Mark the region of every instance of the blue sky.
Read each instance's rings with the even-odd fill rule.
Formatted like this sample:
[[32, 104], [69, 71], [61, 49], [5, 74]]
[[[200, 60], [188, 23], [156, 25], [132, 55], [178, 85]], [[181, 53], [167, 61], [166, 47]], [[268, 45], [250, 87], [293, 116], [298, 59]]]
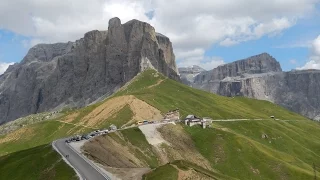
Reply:
[[[0, 75], [8, 63], [21, 61], [31, 47], [38, 42], [51, 43], [73, 41], [82, 37], [85, 32], [95, 29], [103, 30], [107, 29], [107, 22], [111, 17], [119, 16], [123, 23], [133, 18], [148, 22], [154, 26], [157, 31], [168, 36], [174, 44], [176, 57], [178, 66], [200, 65], [207, 69], [211, 69], [223, 63], [227, 63], [261, 53], [266, 52], [270, 54], [278, 60], [285, 71], [304, 66], [312, 57], [316, 66], [309, 67], [320, 67], [320, 55], [314, 53], [315, 48], [320, 51], [320, 47], [315, 47], [314, 42], [320, 34], [320, 9], [319, 0], [294, 0], [286, 2], [279, 0], [264, 4], [260, 2], [249, 0], [232, 0], [224, 1], [214, 0], [201, 3], [190, 0], [176, 0], [169, 5], [162, 0], [131, 1], [127, 0], [119, 1], [114, 0], [96, 1], [89, 3], [85, 0], [80, 0], [76, 2], [70, 0], [62, 1], [51, 1], [41, 2], [34, 0], [17, 0], [28, 5], [18, 8], [17, 3], [2, 9], [0, 1]], [[238, 42], [237, 44], [229, 46], [220, 45], [224, 40], [229, 38]], [[250, 7], [256, 7], [259, 11], [249, 11]], [[250, 37], [243, 41], [238, 37]], [[14, 13], [18, 9], [20, 13]], [[232, 8], [229, 3], [233, 4]]]
[[279, 61], [284, 71], [288, 71], [297, 67], [301, 67], [307, 62], [311, 52], [310, 48], [310, 44], [320, 33], [320, 14], [316, 14], [309, 18], [298, 21], [296, 25], [282, 32], [278, 35], [274, 36], [265, 36], [259, 39], [245, 42], [229, 47], [225, 47], [218, 45], [214, 45], [206, 51], [206, 56], [215, 56], [222, 57], [226, 63], [231, 62], [264, 52], [267, 52]]
[[24, 42], [30, 39], [30, 38], [23, 36], [20, 35], [7, 30], [1, 30], [0, 28], [0, 60], [3, 62], [8, 62], [6, 63], [15, 62], [20, 62], [22, 59], [26, 54], [29, 48], [28, 45], [24, 45], [23, 41]]

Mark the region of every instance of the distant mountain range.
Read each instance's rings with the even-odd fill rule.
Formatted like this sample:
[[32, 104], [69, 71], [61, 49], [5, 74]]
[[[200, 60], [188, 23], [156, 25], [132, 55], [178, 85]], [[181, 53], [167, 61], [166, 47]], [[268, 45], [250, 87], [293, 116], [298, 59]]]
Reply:
[[[279, 63], [279, 62], [270, 55], [266, 53], [261, 54], [227, 64], [222, 65], [209, 71], [204, 71], [200, 73], [193, 79], [183, 78], [189, 81], [182, 81], [186, 84], [196, 88], [201, 89], [224, 96], [243, 96], [273, 102], [295, 112], [315, 120], [320, 120], [320, 70], [307, 70], [283, 72]], [[181, 78], [189, 76], [193, 73], [190, 71], [188, 75], [184, 74]]]

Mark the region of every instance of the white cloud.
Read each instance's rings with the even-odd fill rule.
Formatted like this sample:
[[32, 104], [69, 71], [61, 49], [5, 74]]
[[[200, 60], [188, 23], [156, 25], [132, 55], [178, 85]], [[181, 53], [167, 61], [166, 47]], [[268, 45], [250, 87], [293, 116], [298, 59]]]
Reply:
[[226, 38], [226, 39], [220, 42], [221, 47], [222, 46], [226, 46], [226, 47], [235, 45], [239, 43], [239, 42], [233, 40], [229, 38]]
[[313, 48], [313, 52], [315, 56], [320, 56], [320, 34], [313, 42], [312, 46]]
[[312, 48], [311, 46], [312, 53], [308, 61], [304, 66], [296, 68], [299, 70], [306, 69], [320, 69], [320, 34], [312, 43]]
[[298, 63], [297, 62], [295, 59], [291, 59], [289, 62], [294, 65]]
[[178, 66], [181, 67], [188, 67], [193, 65], [197, 65], [207, 70], [213, 69], [214, 68], [220, 65], [225, 64], [224, 60], [220, 57], [211, 57], [205, 56], [205, 50], [203, 49], [193, 49], [195, 50], [186, 51], [180, 50], [176, 51], [176, 53], [177, 59], [181, 59], [178, 62]]
[[283, 49], [292, 48], [308, 48], [312, 47], [312, 41], [306, 40], [303, 41], [293, 42], [292, 42], [288, 44], [276, 45], [278, 46], [273, 46], [273, 48]]
[[198, 65], [201, 67], [207, 70], [210, 70], [215, 68], [226, 63], [224, 61], [221, 57], [205, 57], [203, 61], [200, 61], [202, 62]]
[[[214, 44], [219, 44], [223, 46], [230, 46], [246, 41], [257, 39], [263, 36], [270, 36], [278, 34], [294, 25], [296, 21], [313, 12], [316, 4], [320, 0], [271, 0], [267, 1], [247, 0], [203, 0], [199, 1], [189, 0], [142, 0], [138, 1], [130, 0], [97, 0], [93, 1], [81, 0], [66, 0], [62, 1], [58, 0], [11, 0], [11, 1], [0, 1], [0, 27], [23, 35], [33, 37], [30, 41], [21, 43], [32, 45], [39, 42], [50, 42], [73, 41], [82, 37], [85, 32], [95, 29], [102, 30], [107, 29], [108, 21], [111, 17], [118, 16], [124, 22], [133, 19], [137, 19], [148, 22], [155, 26], [156, 30], [168, 36], [173, 43], [177, 59], [180, 61], [192, 62], [196, 63], [206, 58], [199, 52], [204, 51]], [[150, 21], [145, 13], [153, 11], [153, 17]]]
[[9, 66], [9, 65], [13, 65], [15, 63], [10, 63], [0, 62], [0, 75], [4, 73]]

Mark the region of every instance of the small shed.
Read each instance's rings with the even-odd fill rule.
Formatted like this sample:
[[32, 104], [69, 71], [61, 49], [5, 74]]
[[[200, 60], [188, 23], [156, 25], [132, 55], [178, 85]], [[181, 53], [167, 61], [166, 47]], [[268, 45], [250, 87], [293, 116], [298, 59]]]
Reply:
[[113, 124], [111, 126], [110, 124], [109, 130], [112, 131], [117, 130], [117, 126]]

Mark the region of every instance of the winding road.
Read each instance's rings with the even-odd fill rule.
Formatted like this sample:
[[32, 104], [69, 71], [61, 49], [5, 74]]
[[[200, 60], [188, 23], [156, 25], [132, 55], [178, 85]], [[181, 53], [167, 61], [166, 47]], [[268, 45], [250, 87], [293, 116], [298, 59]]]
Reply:
[[[63, 138], [65, 139], [60, 139], [52, 142], [53, 147], [64, 159], [72, 168], [74, 168], [81, 180], [110, 180], [112, 179], [103, 172], [95, 165], [83, 155], [79, 153], [75, 150], [67, 143], [64, 141], [68, 138]], [[256, 121], [271, 120], [269, 119], [224, 119], [219, 120], [212, 120], [212, 122], [222, 122], [247, 121]], [[297, 121], [295, 120], [281, 120], [275, 119], [278, 121]], [[127, 129], [133, 127], [128, 127], [119, 129], [117, 130], [122, 130]], [[69, 155], [68, 159], [65, 155]], [[160, 123], [155, 123], [158, 124], [162, 124], [162, 122]], [[169, 122], [164, 123], [165, 124]]]
[[[63, 156], [67, 163], [73, 167], [82, 180], [111, 180], [111, 178], [106, 175], [97, 167], [84, 157], [80, 154], [75, 151], [70, 145], [65, 142], [66, 139], [60, 139], [53, 142], [52, 145], [57, 152], [62, 156]], [[65, 155], [69, 155], [68, 159]]]

